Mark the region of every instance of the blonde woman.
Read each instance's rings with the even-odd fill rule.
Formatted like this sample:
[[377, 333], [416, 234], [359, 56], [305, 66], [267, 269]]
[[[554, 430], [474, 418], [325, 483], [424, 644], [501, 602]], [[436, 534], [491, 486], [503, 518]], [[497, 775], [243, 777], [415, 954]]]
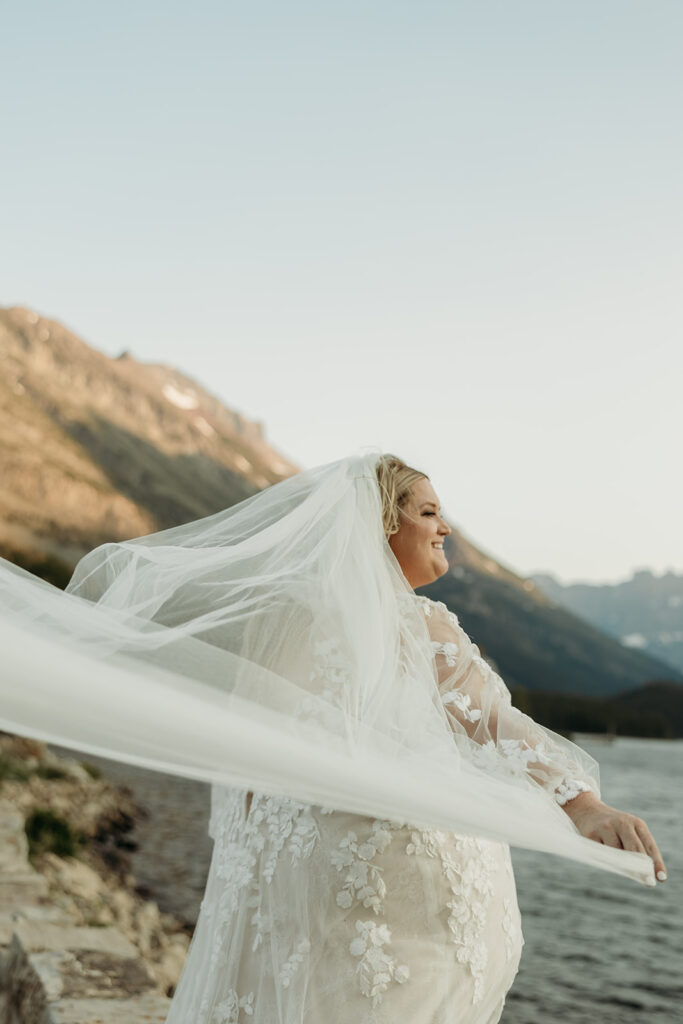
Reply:
[[306, 471], [214, 516], [146, 537], [100, 547], [80, 560], [65, 594], [0, 560], [0, 645], [4, 653], [0, 729], [211, 782], [213, 855], [195, 934], [167, 1020], [172, 1024], [495, 1024], [516, 971], [523, 942], [507, 843], [567, 856], [653, 886], [666, 869], [645, 823], [600, 802], [595, 762], [578, 747], [540, 727], [511, 706], [507, 688], [463, 631], [455, 613], [414, 593], [448, 569], [442, 542], [450, 532], [429, 479], [392, 456], [369, 453]]
[[[241, 1024], [249, 1020], [276, 1024], [493, 1024], [500, 1019], [506, 994], [517, 972], [523, 941], [509, 850], [505, 843], [344, 812], [261, 794], [215, 787], [211, 828], [216, 848], [195, 939], [167, 1024]], [[456, 616], [442, 605], [413, 594], [412, 599], [428, 630], [439, 695], [456, 744], [472, 760], [513, 762], [548, 792], [584, 835], [605, 844], [650, 855], [659, 873], [665, 869], [646, 823], [605, 806], [596, 795], [590, 758], [574, 746], [542, 729], [511, 707], [507, 689], [460, 627]], [[447, 571], [443, 544], [450, 531], [429, 478], [393, 456], [383, 456], [376, 464], [384, 535], [403, 575], [412, 589], [428, 584]], [[315, 671], [334, 682], [344, 678], [344, 657], [334, 644], [321, 647]]]

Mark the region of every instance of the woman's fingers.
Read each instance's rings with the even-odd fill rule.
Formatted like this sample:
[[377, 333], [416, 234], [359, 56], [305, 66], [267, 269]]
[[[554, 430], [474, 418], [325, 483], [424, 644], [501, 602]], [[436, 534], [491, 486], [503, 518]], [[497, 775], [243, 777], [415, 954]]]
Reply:
[[617, 848], [622, 848], [622, 843], [617, 830], [608, 824], [602, 824], [595, 827], [590, 831], [584, 834], [589, 838], [604, 845]]
[[620, 831], [620, 838], [623, 849], [635, 852], [647, 854], [647, 850], [634, 825], [629, 822]]
[[656, 842], [645, 822], [641, 820], [637, 820], [635, 827], [637, 833], [644, 847], [645, 852], [650, 856], [654, 863], [655, 872], [659, 881], [664, 881], [667, 877], [666, 868], [663, 859]]
[[628, 814], [617, 823], [618, 837], [623, 848], [630, 851], [644, 853], [652, 859], [654, 866], [655, 873], [659, 881], [666, 880], [667, 875], [665, 866], [660, 852], [654, 839], [645, 822]]
[[659, 881], [664, 881], [667, 877], [666, 867], [656, 843], [646, 823], [640, 819], [628, 814], [608, 809], [611, 813], [600, 815], [590, 823], [592, 827], [583, 832], [591, 838], [605, 845], [645, 854], [652, 859], [656, 876]]

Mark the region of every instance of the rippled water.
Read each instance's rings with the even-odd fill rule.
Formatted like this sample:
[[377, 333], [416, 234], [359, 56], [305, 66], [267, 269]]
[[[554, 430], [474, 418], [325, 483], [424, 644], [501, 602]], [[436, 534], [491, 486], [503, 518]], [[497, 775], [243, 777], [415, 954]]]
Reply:
[[[669, 880], [653, 889], [555, 857], [515, 850], [513, 855], [526, 944], [519, 973], [507, 1001], [501, 1024], [683, 1024], [683, 742], [619, 739], [609, 744], [582, 736], [580, 743], [600, 762], [604, 800], [641, 816], [648, 822], [668, 865]], [[150, 815], [133, 833], [140, 849], [133, 856], [133, 874], [163, 908], [193, 923], [196, 919], [208, 869], [212, 843], [206, 834], [210, 793], [205, 785], [89, 757], [101, 765], [111, 779], [129, 784]]]
[[624, 739], [607, 744], [581, 736], [580, 744], [600, 762], [602, 794], [606, 802], [644, 817], [655, 837], [667, 864], [669, 880], [653, 889], [556, 858], [515, 850], [513, 856], [526, 944], [518, 976], [508, 998], [502, 1024], [536, 1024], [559, 1021], [569, 1024], [647, 1024], [652, 1021], [674, 1024], [683, 1022], [683, 754], [683, 743]]

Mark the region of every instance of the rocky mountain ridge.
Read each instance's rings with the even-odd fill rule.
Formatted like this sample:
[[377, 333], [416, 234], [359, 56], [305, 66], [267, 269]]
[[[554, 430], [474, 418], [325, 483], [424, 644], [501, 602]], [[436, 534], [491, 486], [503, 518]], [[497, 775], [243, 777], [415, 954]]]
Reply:
[[297, 467], [266, 442], [261, 425], [230, 409], [193, 380], [170, 367], [141, 363], [125, 352], [115, 360], [90, 347], [60, 323], [25, 308], [0, 309], [0, 553], [17, 561], [62, 563], [66, 576], [80, 556], [99, 543], [141, 535], [218, 511], [297, 471]]
[[535, 574], [533, 580], [540, 590], [556, 602], [616, 639], [626, 647], [639, 650], [668, 664], [678, 671], [683, 671], [683, 575], [670, 571], [657, 575], [645, 568], [633, 573], [631, 578], [614, 584], [576, 583], [564, 585], [550, 574]]

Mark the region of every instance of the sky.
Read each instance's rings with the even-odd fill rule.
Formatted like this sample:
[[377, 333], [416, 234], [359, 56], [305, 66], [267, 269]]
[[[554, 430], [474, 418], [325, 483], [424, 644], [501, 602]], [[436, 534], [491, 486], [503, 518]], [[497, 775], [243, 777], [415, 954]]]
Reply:
[[222, 2], [0, 2], [4, 54], [0, 67], [0, 306], [22, 305], [60, 321], [98, 350], [177, 366], [250, 418], [263, 422], [270, 442], [300, 465], [312, 466], [371, 446], [392, 451], [429, 473], [448, 517], [476, 543], [519, 573], [551, 572], [564, 581], [615, 582], [642, 568], [683, 572], [683, 309], [682, 5], [679, 0], [486, 0]]

